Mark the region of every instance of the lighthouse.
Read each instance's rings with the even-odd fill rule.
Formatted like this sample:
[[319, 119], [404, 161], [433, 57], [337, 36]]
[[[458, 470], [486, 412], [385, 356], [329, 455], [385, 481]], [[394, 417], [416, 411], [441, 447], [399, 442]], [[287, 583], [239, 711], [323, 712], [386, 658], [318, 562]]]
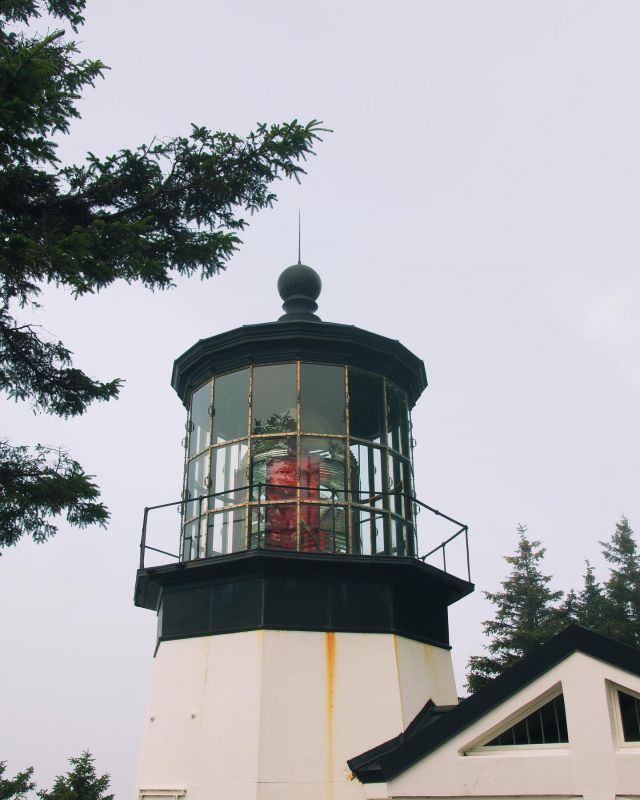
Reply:
[[[474, 589], [471, 582], [425, 562], [418, 546], [417, 509], [425, 506], [415, 494], [410, 413], [427, 384], [424, 362], [397, 341], [350, 325], [322, 321], [316, 314], [321, 281], [315, 270], [300, 263], [286, 269], [277, 281], [284, 313], [277, 321], [248, 325], [198, 341], [174, 362], [172, 385], [187, 410], [184, 487], [176, 506], [175, 554], [154, 545], [154, 509], [146, 509], [134, 603], [157, 613], [158, 632], [149, 704], [144, 726], [136, 798], [187, 798], [191, 800], [335, 800], [366, 797], [364, 785], [351, 773], [347, 761], [404, 731], [428, 701], [445, 708], [457, 703], [448, 632], [448, 607]], [[159, 552], [166, 563], [147, 566], [146, 555]]]

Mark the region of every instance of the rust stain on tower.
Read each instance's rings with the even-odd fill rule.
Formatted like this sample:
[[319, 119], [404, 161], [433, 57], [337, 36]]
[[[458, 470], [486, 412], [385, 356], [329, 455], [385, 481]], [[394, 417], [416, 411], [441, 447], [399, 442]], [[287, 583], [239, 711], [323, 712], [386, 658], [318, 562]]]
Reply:
[[333, 740], [334, 714], [335, 670], [336, 645], [335, 644], [335, 632], [331, 631], [325, 633], [326, 659], [326, 679], [327, 683], [326, 700], [327, 724], [327, 762], [329, 797], [333, 794], [332, 790], [333, 780], [333, 756], [334, 744]]

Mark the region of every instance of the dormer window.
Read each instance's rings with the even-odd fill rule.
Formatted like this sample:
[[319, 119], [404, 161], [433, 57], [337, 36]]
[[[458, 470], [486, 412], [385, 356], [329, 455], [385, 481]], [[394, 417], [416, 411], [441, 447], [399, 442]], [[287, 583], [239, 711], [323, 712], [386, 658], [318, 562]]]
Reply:
[[618, 689], [618, 699], [624, 739], [627, 742], [640, 742], [640, 699]]
[[565, 706], [562, 693], [560, 694], [515, 724], [500, 733], [486, 744], [485, 747], [549, 744], [568, 743], [568, 735]]

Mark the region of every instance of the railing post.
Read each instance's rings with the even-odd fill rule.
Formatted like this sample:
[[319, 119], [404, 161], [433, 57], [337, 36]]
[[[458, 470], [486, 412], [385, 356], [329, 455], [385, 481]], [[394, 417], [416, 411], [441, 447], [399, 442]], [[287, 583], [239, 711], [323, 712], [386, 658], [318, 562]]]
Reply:
[[144, 569], [146, 543], [147, 523], [149, 508], [145, 507], [143, 515], [143, 521], [141, 538], [140, 545], [140, 569]]
[[470, 565], [469, 543], [468, 542], [468, 529], [469, 528], [465, 527], [465, 534], [466, 556], [468, 576], [468, 581], [471, 582]]

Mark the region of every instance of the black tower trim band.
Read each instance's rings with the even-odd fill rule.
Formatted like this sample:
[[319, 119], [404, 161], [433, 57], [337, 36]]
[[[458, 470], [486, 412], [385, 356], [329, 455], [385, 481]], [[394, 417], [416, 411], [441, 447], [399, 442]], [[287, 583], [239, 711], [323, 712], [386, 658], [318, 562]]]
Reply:
[[449, 648], [447, 606], [473, 591], [473, 584], [412, 558], [331, 555], [255, 550], [213, 558], [138, 570], [134, 600], [137, 606], [157, 610], [159, 619], [158, 635], [159, 641], [259, 629], [303, 630], [375, 633], [391, 633]]

